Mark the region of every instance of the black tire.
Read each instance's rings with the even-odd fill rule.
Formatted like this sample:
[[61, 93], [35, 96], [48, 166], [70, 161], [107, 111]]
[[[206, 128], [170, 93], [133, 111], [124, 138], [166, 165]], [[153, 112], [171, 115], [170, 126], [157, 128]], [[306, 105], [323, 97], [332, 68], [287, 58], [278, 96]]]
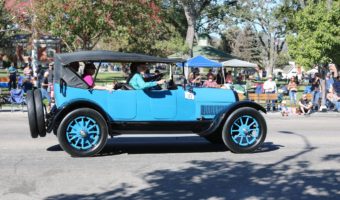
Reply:
[[[93, 156], [100, 152], [106, 144], [108, 136], [108, 128], [107, 124], [105, 120], [101, 114], [95, 110], [88, 108], [79, 108], [69, 113], [62, 121], [58, 129], [57, 134], [58, 139], [59, 143], [63, 150], [69, 154], [74, 157], [82, 157]], [[78, 140], [82, 140], [83, 143], [85, 140], [89, 141], [93, 140], [98, 137], [95, 144], [90, 144], [88, 148], [77, 146], [79, 142]], [[93, 123], [90, 125], [95, 125], [95, 131], [98, 135], [94, 136], [95, 134], [91, 136], [88, 130], [85, 131], [85, 122], [89, 122], [86, 126], [89, 126], [90, 123]], [[83, 121], [82, 130], [76, 130], [72, 128], [72, 124], [79, 124], [77, 120], [81, 118], [86, 121]], [[73, 132], [70, 130], [75, 130]], [[74, 140], [73, 137], [76, 137]]]
[[224, 143], [222, 137], [222, 132], [221, 128], [217, 129], [216, 131], [209, 135], [203, 137], [211, 143], [214, 144], [222, 144]]
[[29, 125], [30, 129], [31, 137], [33, 138], [37, 138], [38, 136], [38, 132], [36, 116], [35, 102], [34, 97], [34, 91], [32, 90], [28, 90], [30, 91], [27, 91], [26, 101], [27, 105], [27, 109]]
[[42, 97], [40, 89], [36, 89], [35, 91], [34, 89], [34, 95], [35, 107], [36, 115], [37, 125], [38, 133], [40, 137], [45, 137], [46, 135], [45, 117], [44, 108], [42, 100]]
[[[230, 150], [235, 153], [250, 153], [255, 151], [258, 147], [262, 145], [266, 137], [267, 131], [267, 126], [265, 120], [259, 111], [252, 108], [246, 107], [248, 108], [240, 108], [233, 112], [228, 118], [225, 123], [223, 127], [222, 134], [223, 141], [226, 146]], [[242, 128], [243, 125], [239, 124], [241, 123], [248, 124], [244, 127], [246, 128]], [[247, 145], [243, 143], [244, 138], [246, 139]], [[238, 145], [237, 138], [241, 138]], [[248, 138], [250, 138], [250, 142], [248, 142]]]

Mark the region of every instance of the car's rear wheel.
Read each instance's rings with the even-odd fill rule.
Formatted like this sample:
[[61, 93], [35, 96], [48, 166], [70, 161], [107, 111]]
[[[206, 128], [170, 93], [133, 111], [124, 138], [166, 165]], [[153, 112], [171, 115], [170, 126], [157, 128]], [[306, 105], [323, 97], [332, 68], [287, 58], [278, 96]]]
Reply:
[[240, 108], [233, 112], [228, 118], [223, 128], [222, 133], [222, 138], [225, 144], [232, 152], [237, 153], [249, 153], [255, 151], [264, 141], [266, 137], [267, 129], [265, 120], [261, 114], [256, 110], [252, 108]]
[[36, 115], [35, 103], [34, 96], [34, 91], [32, 90], [28, 90], [30, 91], [27, 91], [26, 101], [27, 107], [28, 116], [29, 126], [32, 139], [33, 138], [37, 138], [38, 136], [39, 131], [38, 131]]
[[108, 134], [108, 127], [106, 122], [102, 115], [96, 111], [92, 109], [86, 108], [81, 108], [73, 111], [66, 116], [62, 121], [58, 129], [58, 133], [57, 134], [60, 145], [62, 148], [64, 150], [72, 156], [79, 157], [93, 156], [100, 152], [105, 145], [107, 140]]
[[36, 89], [35, 91], [34, 89], [34, 100], [35, 104], [36, 120], [38, 132], [40, 137], [45, 137], [46, 135], [45, 117], [44, 108], [42, 100], [42, 97], [40, 89]]

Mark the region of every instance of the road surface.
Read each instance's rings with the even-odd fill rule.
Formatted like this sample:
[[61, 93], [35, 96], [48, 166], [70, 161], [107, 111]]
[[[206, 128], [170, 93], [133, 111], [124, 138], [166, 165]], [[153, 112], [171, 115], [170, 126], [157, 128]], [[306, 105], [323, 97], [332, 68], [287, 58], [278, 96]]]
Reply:
[[148, 135], [141, 137], [134, 135], [127, 137], [118, 137], [110, 140], [100, 156], [88, 158], [73, 158], [61, 150], [54, 135], [49, 133], [46, 138], [31, 139], [29, 133], [27, 113], [15, 112], [0, 112], [0, 199], [18, 200], [25, 199], [80, 199], [84, 200], [95, 199], [245, 199], [340, 199], [340, 118], [335, 116], [319, 116], [282, 118], [277, 115], [267, 115], [268, 135], [263, 147], [257, 152], [252, 154], [234, 154], [226, 150], [223, 145], [212, 145], [205, 140], [194, 135], [179, 136], [181, 135]]

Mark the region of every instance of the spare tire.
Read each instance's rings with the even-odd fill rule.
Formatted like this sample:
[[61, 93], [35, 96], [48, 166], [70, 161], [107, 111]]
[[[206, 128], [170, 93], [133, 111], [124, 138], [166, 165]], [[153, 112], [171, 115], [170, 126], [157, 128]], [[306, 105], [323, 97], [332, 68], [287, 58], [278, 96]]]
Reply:
[[35, 102], [34, 97], [34, 91], [32, 90], [28, 90], [30, 91], [27, 91], [26, 101], [27, 105], [28, 118], [30, 130], [31, 136], [33, 138], [37, 138], [38, 136], [38, 132], [36, 116]]
[[36, 89], [35, 91], [34, 89], [34, 97], [35, 107], [36, 115], [37, 125], [38, 133], [40, 137], [45, 137], [46, 135], [45, 117], [44, 108], [42, 99], [41, 90], [40, 89]]

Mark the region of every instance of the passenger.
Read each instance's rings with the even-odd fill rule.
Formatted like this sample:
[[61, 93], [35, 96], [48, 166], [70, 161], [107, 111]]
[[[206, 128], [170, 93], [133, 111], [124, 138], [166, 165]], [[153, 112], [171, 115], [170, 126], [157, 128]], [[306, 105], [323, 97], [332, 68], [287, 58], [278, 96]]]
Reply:
[[[145, 63], [132, 63], [131, 66], [131, 72], [130, 76], [127, 81], [128, 84], [135, 89], [139, 89], [143, 90], [144, 89], [154, 87], [154, 86], [163, 84], [166, 81], [163, 79], [158, 81], [146, 82], [144, 81], [143, 76], [147, 68]], [[137, 68], [134, 67], [137, 66]]]
[[214, 88], [218, 88], [219, 86], [217, 83], [213, 74], [208, 74], [208, 80], [205, 81], [203, 85], [203, 87]]
[[106, 87], [102, 86], [97, 86], [95, 85], [93, 75], [95, 74], [96, 70], [96, 68], [94, 64], [92, 63], [86, 63], [85, 65], [84, 72], [83, 77], [82, 75], [83, 80], [87, 83], [90, 88], [94, 89], [98, 89], [103, 90], [107, 89]]

